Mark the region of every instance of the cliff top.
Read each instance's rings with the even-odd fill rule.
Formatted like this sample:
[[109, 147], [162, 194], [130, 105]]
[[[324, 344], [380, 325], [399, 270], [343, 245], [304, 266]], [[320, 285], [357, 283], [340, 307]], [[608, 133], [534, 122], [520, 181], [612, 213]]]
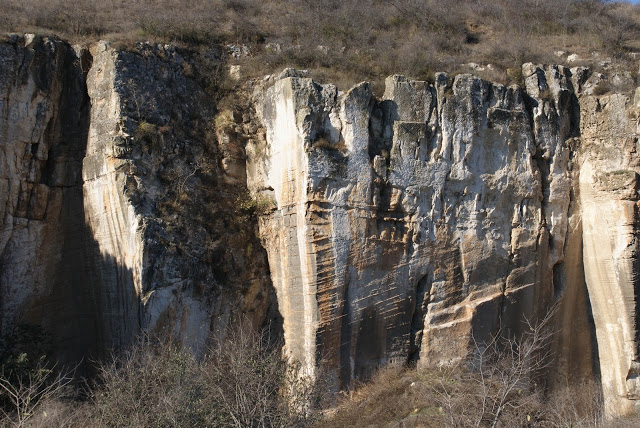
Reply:
[[598, 71], [625, 70], [637, 74], [636, 60], [640, 54], [640, 7], [627, 3], [602, 0], [537, 0], [509, 1], [405, 0], [398, 2], [382, 2], [375, 0], [328, 0], [311, 2], [303, 0], [221, 0], [203, 1], [153, 0], [97, 2], [89, 0], [5, 0], [0, 15], [0, 31], [55, 34], [75, 42], [87, 43], [102, 38], [129, 44], [142, 40], [203, 46], [221, 44], [226, 46], [232, 65], [241, 65], [243, 78], [263, 75], [286, 66], [309, 69], [317, 80], [330, 80], [342, 87], [364, 79], [381, 83], [386, 75], [401, 73], [421, 79], [431, 79], [434, 71], [471, 72], [489, 80], [510, 83], [521, 81], [520, 66], [526, 62], [590, 66]]

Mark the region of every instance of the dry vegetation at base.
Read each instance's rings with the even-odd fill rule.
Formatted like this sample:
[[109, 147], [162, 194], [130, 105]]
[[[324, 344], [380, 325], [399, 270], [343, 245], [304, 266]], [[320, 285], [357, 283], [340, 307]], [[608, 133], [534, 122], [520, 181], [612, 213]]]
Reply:
[[407, 428], [454, 427], [458, 428], [475, 427], [605, 427], [601, 412], [602, 401], [599, 387], [595, 384], [573, 385], [559, 391], [548, 391], [542, 382], [551, 360], [550, 348], [552, 311], [545, 318], [535, 325], [528, 322], [523, 336], [518, 339], [506, 335], [497, 337], [488, 343], [478, 344], [469, 359], [446, 369], [415, 369], [391, 367], [380, 370], [370, 382], [359, 388], [318, 424], [320, 428], [357, 427], [398, 427]]
[[[237, 45], [240, 57], [231, 60], [243, 66], [244, 77], [263, 75], [286, 66], [310, 69], [316, 79], [348, 84], [362, 80], [378, 81], [389, 74], [403, 73], [416, 78], [430, 78], [434, 71], [469, 72], [468, 63], [493, 64], [493, 68], [473, 71], [492, 80], [511, 82], [519, 80], [517, 71], [523, 62], [540, 62], [551, 63], [567, 61], [554, 55], [557, 50], [578, 54], [584, 63], [597, 63], [608, 57], [628, 70], [633, 69], [629, 52], [640, 49], [640, 6], [601, 0], [413, 0], [384, 1], [370, 0], [139, 0], [132, 2], [121, 0], [2, 0], [0, 11], [0, 31], [53, 33], [79, 42], [104, 38], [122, 41], [146, 40], [167, 41], [192, 45], [218, 43]], [[600, 53], [598, 59], [591, 56], [594, 51]]]
[[516, 391], [509, 409], [495, 424], [489, 413], [483, 413], [482, 404], [487, 398], [494, 399], [499, 396], [499, 389], [484, 389], [477, 373], [457, 370], [421, 370], [391, 367], [380, 370], [368, 383], [364, 384], [350, 395], [343, 398], [339, 406], [327, 413], [325, 419], [316, 424], [317, 428], [361, 427], [366, 428], [387, 427], [391, 428], [490, 427], [568, 427], [581, 428], [637, 426], [638, 419], [618, 420], [614, 423], [604, 421], [600, 414], [600, 400], [599, 389], [596, 384], [587, 384], [571, 387], [545, 397], [539, 391]]
[[[445, 369], [420, 369], [392, 366], [381, 369], [367, 382], [348, 392], [341, 393], [337, 404], [327, 389], [313, 385], [282, 361], [281, 343], [270, 341], [268, 336], [258, 334], [242, 322], [223, 338], [213, 340], [208, 352], [200, 360], [171, 343], [143, 340], [111, 360], [97, 365], [98, 375], [95, 380], [75, 389], [68, 387], [69, 376], [30, 375], [42, 368], [39, 358], [34, 366], [24, 365], [29, 360], [19, 342], [0, 344], [0, 426], [13, 427], [195, 427], [317, 428], [370, 427], [426, 428], [445, 427], [569, 427], [578, 428], [615, 427], [624, 428], [638, 426], [639, 417], [605, 422], [601, 414], [602, 400], [598, 384], [581, 384], [550, 392], [539, 382], [548, 368], [551, 332], [547, 329], [552, 313], [541, 322], [528, 327], [519, 340], [503, 334], [489, 343], [478, 345], [469, 360]], [[23, 397], [31, 402], [16, 406], [9, 391], [20, 390]]]
[[[114, 355], [113, 359], [96, 365], [97, 374], [93, 380], [82, 382], [77, 378], [75, 389], [70, 386], [70, 376], [58, 376], [43, 367], [41, 358], [36, 358], [33, 364], [15, 365], [16, 358], [26, 363], [33, 358], [17, 347], [10, 350], [0, 346], [0, 400], [0, 427], [74, 427], [133, 427], [137, 428], [176, 427], [282, 427], [309, 426], [313, 414], [304, 411], [306, 403], [314, 403], [319, 393], [304, 376], [297, 376], [295, 368], [287, 366], [281, 356], [281, 343], [270, 340], [269, 336], [257, 334], [248, 323], [241, 323], [222, 338], [213, 340], [205, 355], [198, 359], [191, 353], [170, 342], [153, 342], [147, 339], [141, 340], [127, 351]], [[21, 401], [13, 400], [13, 390], [17, 391]]]

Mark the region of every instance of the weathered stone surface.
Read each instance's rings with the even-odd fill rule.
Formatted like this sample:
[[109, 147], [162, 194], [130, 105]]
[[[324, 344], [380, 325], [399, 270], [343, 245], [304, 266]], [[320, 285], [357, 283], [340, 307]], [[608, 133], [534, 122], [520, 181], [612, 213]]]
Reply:
[[[283, 316], [288, 353], [311, 370], [318, 355], [324, 356], [334, 377], [344, 386], [381, 364], [419, 358], [422, 364], [449, 364], [465, 356], [473, 340], [485, 340], [502, 325], [517, 331], [522, 314], [532, 316], [544, 312], [553, 301], [549, 228], [553, 229], [562, 249], [567, 216], [546, 211], [550, 197], [543, 194], [543, 180], [550, 180], [540, 172], [535, 157], [540, 149], [520, 90], [491, 84], [465, 74], [450, 80], [442, 73], [434, 86], [396, 76], [389, 78], [384, 98], [378, 103], [364, 83], [339, 96], [334, 86], [319, 86], [309, 79], [289, 77], [277, 81], [266, 92], [260, 109], [266, 130], [266, 148], [247, 151], [265, 155], [250, 157], [251, 171], [265, 171], [251, 178], [250, 188], [274, 196], [278, 210], [262, 218], [260, 226]], [[545, 142], [550, 153], [558, 143], [554, 141]]]
[[56, 40], [16, 37], [0, 45], [0, 85], [2, 115], [0, 121], [0, 207], [3, 217], [0, 244], [0, 319], [5, 332], [21, 323], [38, 325], [51, 335], [56, 347], [55, 356], [66, 361], [99, 356], [128, 344], [140, 330], [172, 336], [195, 351], [201, 350], [212, 331], [225, 328], [232, 317], [244, 314], [257, 326], [264, 322], [272, 302], [266, 257], [255, 234], [251, 213], [239, 210], [237, 200], [247, 192], [242, 177], [229, 177], [219, 165], [221, 156], [215, 135], [216, 89], [205, 90], [220, 64], [214, 51], [200, 56], [170, 47], [141, 44], [133, 51], [118, 51], [102, 41], [88, 52]]
[[85, 328], [96, 324], [97, 309], [90, 290], [86, 285], [90, 281], [89, 268], [97, 262], [92, 251], [92, 241], [85, 227], [82, 199], [81, 165], [84, 154], [88, 124], [89, 105], [82, 68], [88, 66], [86, 54], [60, 41], [31, 35], [25, 38], [14, 36], [0, 44], [0, 330], [6, 334], [17, 324], [37, 324], [50, 334], [57, 355], [64, 361], [78, 360], [95, 352], [100, 340], [95, 330]]
[[596, 329], [601, 378], [605, 399], [605, 410], [610, 414], [625, 414], [636, 410], [640, 392], [639, 372], [638, 285], [639, 266], [638, 229], [639, 222], [638, 213], [638, 175], [640, 171], [640, 162], [637, 155], [638, 145], [637, 112], [639, 106], [623, 95], [616, 94], [599, 97], [586, 97], [581, 100], [581, 122], [582, 144], [580, 152], [580, 171], [579, 186], [583, 236], [585, 273]]
[[140, 330], [172, 336], [197, 352], [212, 331], [225, 328], [235, 315], [246, 314], [258, 326], [273, 312], [271, 280], [283, 320], [287, 355], [313, 376], [320, 361], [335, 387], [348, 387], [382, 364], [408, 362], [437, 366], [458, 362], [495, 334], [519, 335], [525, 318], [535, 320], [557, 304], [548, 387], [553, 388], [600, 373], [609, 415], [633, 412], [640, 396], [638, 336], [638, 131], [639, 99], [620, 94], [597, 96], [609, 84], [606, 77], [580, 67], [523, 65], [524, 89], [493, 84], [465, 74], [453, 78], [441, 73], [430, 83], [389, 76], [382, 99], [376, 99], [365, 82], [342, 94], [334, 85], [318, 85], [303, 72], [288, 69], [255, 85], [255, 113], [241, 105], [218, 113], [214, 78], [223, 65], [216, 50], [197, 53], [169, 46], [142, 44], [126, 52], [101, 41], [88, 51], [46, 37], [14, 37], [0, 44], [0, 328], [5, 332], [17, 323], [38, 324], [52, 334], [58, 355], [72, 361], [126, 345]]
[[[635, 126], [624, 95], [599, 100], [589, 96], [590, 70], [524, 65], [525, 90], [488, 83], [469, 75], [437, 75], [434, 84], [409, 80], [401, 76], [388, 77], [383, 100], [376, 100], [364, 83], [343, 94], [288, 71], [256, 94], [258, 112], [265, 129], [265, 140], [256, 140], [247, 147], [249, 188], [255, 193], [273, 199], [276, 209], [260, 218], [260, 232], [267, 252], [283, 318], [287, 354], [312, 373], [320, 358], [337, 385], [347, 386], [381, 364], [418, 359], [420, 365], [442, 365], [457, 362], [494, 334], [518, 334], [525, 318], [533, 321], [557, 304], [550, 387], [562, 387], [568, 378], [575, 380], [590, 378], [596, 365], [602, 375], [609, 414], [629, 412], [635, 398], [637, 330], [635, 326], [636, 218]], [[600, 355], [594, 354], [592, 306]], [[611, 242], [611, 250], [595, 251], [604, 241]]]
[[215, 51], [210, 53], [206, 64], [196, 63], [188, 51], [180, 51], [170, 46], [140, 44], [135, 52], [116, 51], [104, 42], [94, 48], [94, 63], [87, 80], [92, 103], [91, 124], [83, 170], [84, 191], [87, 222], [102, 252], [114, 260], [112, 286], [105, 291], [105, 299], [118, 303], [119, 320], [110, 336], [127, 339], [141, 328], [152, 333], [169, 334], [195, 350], [200, 350], [213, 330], [225, 327], [233, 312], [242, 310], [258, 326], [264, 321], [270, 302], [268, 270], [248, 215], [238, 213], [235, 205], [244, 188], [244, 183], [230, 185], [218, 163], [220, 156], [214, 130], [215, 100], [194, 74], [207, 65], [211, 74], [216, 71]]

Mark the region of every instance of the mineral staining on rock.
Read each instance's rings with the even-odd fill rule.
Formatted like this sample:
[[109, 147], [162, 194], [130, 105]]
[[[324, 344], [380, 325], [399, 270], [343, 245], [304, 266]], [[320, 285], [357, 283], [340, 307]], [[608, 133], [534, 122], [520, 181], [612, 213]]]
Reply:
[[520, 312], [531, 314], [546, 310], [552, 298], [551, 282], [543, 282], [549, 234], [543, 224], [541, 175], [533, 158], [537, 148], [520, 90], [490, 84], [466, 74], [451, 80], [441, 73], [434, 86], [396, 76], [387, 79], [385, 97], [378, 103], [365, 83], [339, 97], [334, 87], [316, 85], [309, 79], [290, 77], [276, 82], [267, 92], [261, 113], [267, 130], [267, 155], [259, 161], [266, 162], [262, 188], [272, 189], [278, 209], [260, 224], [283, 314], [288, 350], [296, 360], [323, 355], [343, 387], [355, 378], [365, 376], [380, 364], [414, 358], [425, 364], [448, 364], [465, 356], [473, 332], [479, 341], [496, 331], [502, 310], [504, 325], [515, 325]]
[[[256, 96], [258, 113], [265, 129], [265, 139], [248, 147], [249, 188], [256, 194], [272, 198], [276, 209], [260, 218], [260, 230], [284, 322], [286, 353], [312, 374], [319, 363], [338, 386], [347, 387], [354, 379], [368, 376], [375, 367], [396, 361], [418, 360], [418, 365], [446, 365], [458, 361], [494, 334], [519, 334], [524, 318], [537, 319], [559, 301], [553, 377], [592, 376], [592, 348], [585, 278], [593, 306], [608, 413], [628, 412], [635, 397], [636, 368], [635, 303], [632, 284], [636, 274], [635, 230], [636, 164], [630, 165], [636, 140], [633, 122], [628, 119], [624, 96], [612, 97], [610, 112], [591, 105], [599, 100], [590, 96], [578, 101], [584, 70], [527, 65], [523, 67], [526, 90], [489, 83], [472, 76], [438, 74], [434, 84], [394, 76], [387, 79], [383, 99], [375, 100], [367, 84], [361, 84], [344, 93], [288, 71]], [[607, 152], [608, 170], [622, 168], [626, 171], [600, 176], [606, 188], [591, 185], [598, 150]], [[603, 146], [589, 126], [602, 121], [630, 143], [621, 148], [612, 134]], [[611, 251], [595, 252], [592, 244], [601, 241], [614, 226]], [[601, 211], [598, 198], [612, 206]]]
[[640, 164], [637, 153], [638, 147], [637, 122], [638, 104], [632, 105], [627, 97], [620, 95], [610, 95], [599, 98], [592, 97], [583, 100], [581, 112], [582, 147], [580, 157], [581, 165], [579, 181], [583, 234], [585, 275], [595, 322], [602, 384], [606, 400], [606, 411], [611, 414], [632, 412], [640, 395], [640, 370], [638, 348], [639, 341], [638, 310], [639, 251], [638, 244], [638, 198]]
[[392, 75], [380, 100], [365, 82], [342, 94], [333, 85], [320, 85], [292, 69], [254, 86], [255, 111], [217, 111], [214, 76], [220, 63], [215, 50], [198, 54], [169, 46], [142, 44], [127, 52], [102, 42], [85, 51], [45, 37], [16, 37], [0, 44], [0, 308], [0, 330], [21, 323], [38, 324], [53, 336], [57, 354], [70, 361], [124, 347], [140, 330], [169, 335], [198, 351], [212, 332], [226, 327], [234, 314], [245, 314], [258, 326], [268, 317], [272, 281], [283, 322], [286, 355], [308, 374], [327, 376], [335, 387], [348, 387], [383, 364], [412, 361], [421, 366], [455, 364], [495, 334], [518, 335], [526, 325], [557, 305], [550, 388], [600, 373], [609, 415], [632, 412], [640, 395], [637, 312], [638, 252], [638, 102], [620, 94], [595, 96], [593, 88], [604, 79], [582, 68], [523, 66], [524, 89], [489, 83], [472, 76], [437, 74], [434, 84]]

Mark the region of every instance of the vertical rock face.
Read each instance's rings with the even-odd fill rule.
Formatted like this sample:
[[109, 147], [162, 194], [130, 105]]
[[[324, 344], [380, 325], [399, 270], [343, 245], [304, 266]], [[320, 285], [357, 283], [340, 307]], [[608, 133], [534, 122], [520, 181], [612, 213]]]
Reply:
[[0, 43], [0, 323], [3, 334], [7, 334], [16, 324], [39, 324], [54, 337], [53, 343], [63, 357], [78, 360], [95, 350], [98, 339], [92, 327], [96, 324], [96, 307], [85, 284], [91, 281], [90, 267], [95, 264], [92, 241], [84, 225], [81, 166], [85, 150], [89, 116], [89, 104], [82, 70], [88, 66], [86, 55], [63, 42], [28, 35], [24, 37], [13, 36], [8, 42]]
[[[609, 413], [629, 412], [636, 398], [637, 366], [636, 291], [637, 272], [635, 122], [622, 94], [600, 99], [581, 95], [586, 70], [527, 65], [523, 67], [526, 89], [491, 84], [469, 75], [437, 75], [434, 85], [397, 76], [387, 78], [383, 100], [376, 100], [365, 83], [344, 94], [288, 70], [257, 96], [257, 109], [265, 130], [265, 140], [249, 147], [249, 187], [256, 196], [272, 200], [274, 209], [260, 218], [260, 228], [280, 306], [288, 355], [312, 373], [319, 360], [338, 386], [348, 386], [355, 378], [367, 376], [376, 366], [395, 361], [419, 360], [420, 365], [440, 365], [459, 361], [494, 334], [519, 334], [525, 318], [535, 320], [557, 304], [550, 387], [564, 385], [563, 379], [588, 379], [599, 364]], [[592, 343], [593, 321], [589, 316], [592, 304], [598, 345]]]
[[[533, 122], [521, 90], [488, 83], [467, 74], [451, 80], [440, 73], [434, 86], [396, 76], [387, 79], [384, 99], [376, 101], [365, 83], [340, 96], [334, 87], [317, 85], [309, 79], [286, 76], [267, 90], [260, 109], [266, 130], [266, 148], [256, 150], [253, 189], [274, 198], [278, 209], [262, 219], [260, 226], [283, 316], [288, 352], [311, 369], [317, 356], [322, 356], [341, 385], [348, 385], [354, 378], [366, 376], [381, 363], [418, 359], [425, 364], [447, 364], [465, 357], [473, 341], [487, 340], [502, 325], [517, 332], [523, 314], [530, 317], [543, 314], [554, 301], [552, 267], [563, 260], [571, 178], [565, 175], [570, 150], [563, 145], [571, 130], [571, 98], [531, 101], [537, 105]], [[549, 171], [562, 170], [555, 181]]]
[[208, 92], [206, 86], [215, 80], [219, 59], [213, 51], [200, 56], [168, 47], [141, 44], [131, 52], [114, 49], [104, 42], [93, 47], [91, 54], [59, 41], [29, 36], [0, 43], [0, 211], [3, 217], [0, 239], [0, 321], [3, 335], [20, 324], [37, 325], [55, 343], [54, 356], [68, 362], [99, 356], [128, 344], [140, 330], [171, 336], [198, 352], [212, 331], [225, 328], [234, 313], [246, 315], [257, 326], [264, 321], [271, 303], [267, 259], [255, 234], [252, 216], [239, 210], [236, 202], [247, 188], [219, 167], [220, 155], [214, 125], [216, 110], [215, 88]]
[[336, 387], [347, 387], [382, 364], [411, 361], [423, 366], [457, 363], [495, 334], [519, 335], [525, 318], [534, 321], [557, 304], [549, 387], [600, 373], [608, 414], [630, 413], [640, 397], [640, 370], [638, 326], [639, 220], [638, 101], [623, 95], [593, 96], [587, 69], [524, 65], [524, 89], [488, 83], [472, 76], [437, 74], [434, 84], [394, 76], [387, 79], [383, 99], [376, 99], [365, 82], [344, 93], [289, 70], [255, 90], [256, 121], [244, 110], [218, 112], [216, 84], [222, 62], [216, 49], [196, 53], [169, 46], [140, 44], [126, 52], [98, 42], [89, 52], [46, 37], [14, 37], [0, 44], [0, 326], [3, 335], [19, 324], [37, 324], [52, 336], [56, 355], [69, 362], [124, 346], [141, 330], [170, 336], [198, 352], [212, 331], [225, 328], [236, 314], [246, 314], [256, 326], [264, 322], [271, 304], [271, 280], [283, 320], [287, 355], [312, 376], [320, 366]]
[[581, 115], [582, 144], [580, 157], [581, 165], [579, 185], [583, 234], [585, 274], [595, 322], [602, 383], [606, 399], [605, 403], [608, 413], [630, 413], [640, 397], [640, 367], [638, 351], [639, 338], [638, 319], [639, 268], [638, 227], [638, 198], [640, 163], [638, 156], [637, 111], [637, 97], [634, 104], [626, 97], [619, 94], [600, 97], [586, 97], [581, 102]]
[[110, 286], [102, 289], [100, 299], [109, 303], [109, 337], [125, 344], [141, 328], [149, 332], [173, 336], [196, 351], [200, 350], [213, 330], [225, 327], [234, 310], [244, 312], [257, 326], [263, 321], [270, 303], [268, 270], [249, 218], [238, 214], [234, 205], [243, 188], [243, 184], [227, 184], [224, 171], [219, 166], [219, 155], [214, 126], [216, 102], [206, 88], [201, 73], [216, 73], [219, 61], [214, 50], [196, 60], [192, 53], [168, 46], [140, 44], [132, 51], [118, 51], [101, 42], [94, 48], [94, 62], [87, 78], [89, 95], [92, 101], [91, 123], [83, 166], [83, 186], [87, 223], [103, 255], [114, 263], [102, 270]]

